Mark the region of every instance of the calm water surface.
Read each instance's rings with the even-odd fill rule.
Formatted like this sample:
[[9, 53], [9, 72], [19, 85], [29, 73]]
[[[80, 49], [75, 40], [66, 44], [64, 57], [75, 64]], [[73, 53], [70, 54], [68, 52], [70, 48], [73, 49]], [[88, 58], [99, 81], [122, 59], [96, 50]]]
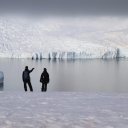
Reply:
[[60, 60], [56, 61], [43, 60], [39, 61], [26, 59], [0, 59], [0, 70], [4, 72], [5, 78], [3, 91], [23, 91], [22, 72], [23, 71], [25, 66], [28, 65], [30, 69], [34, 67], [35, 69], [31, 74], [31, 80], [33, 87], [34, 91], [40, 91], [41, 85], [40, 81], [39, 83], [41, 73], [42, 73], [44, 67], [46, 67], [50, 75], [50, 82], [48, 85], [48, 91], [74, 91], [95, 92], [128, 92], [128, 60], [120, 59], [122, 60], [103, 60], [99, 59], [93, 60], [82, 60], [58, 61]]

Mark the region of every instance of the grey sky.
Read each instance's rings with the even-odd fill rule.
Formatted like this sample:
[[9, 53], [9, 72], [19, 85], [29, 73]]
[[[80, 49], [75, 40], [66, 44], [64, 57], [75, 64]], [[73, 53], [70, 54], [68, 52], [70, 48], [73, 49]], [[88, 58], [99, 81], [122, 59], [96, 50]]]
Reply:
[[68, 15], [106, 15], [128, 15], [128, 0], [0, 0], [0, 11], [1, 13], [6, 12], [6, 13], [13, 12], [17, 12], [33, 14], [43, 14], [41, 15], [47, 14]]

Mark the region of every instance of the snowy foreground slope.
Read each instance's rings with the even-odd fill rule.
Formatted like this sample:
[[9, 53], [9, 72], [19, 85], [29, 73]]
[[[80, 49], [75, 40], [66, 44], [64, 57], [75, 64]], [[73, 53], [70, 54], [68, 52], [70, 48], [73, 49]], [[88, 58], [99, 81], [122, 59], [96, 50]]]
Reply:
[[39, 93], [7, 92], [1, 92], [0, 95], [0, 127], [3, 128], [127, 128], [128, 126], [128, 95], [126, 94], [91, 94], [79, 93], [61, 92], [43, 93]]
[[41, 18], [37, 17], [33, 17], [8, 15], [1, 16], [0, 17], [0, 57], [17, 58], [31, 58], [35, 59], [50, 58], [68, 59], [89, 58], [109, 58], [124, 57], [128, 57], [128, 18], [122, 17], [65, 17], [45, 17]]

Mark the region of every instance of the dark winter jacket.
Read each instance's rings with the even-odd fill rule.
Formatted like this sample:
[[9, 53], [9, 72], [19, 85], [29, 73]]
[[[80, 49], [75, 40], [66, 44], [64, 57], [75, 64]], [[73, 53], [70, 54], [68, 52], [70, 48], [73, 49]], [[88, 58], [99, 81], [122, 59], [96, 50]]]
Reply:
[[48, 84], [49, 82], [49, 75], [47, 71], [43, 71], [42, 75], [41, 73], [40, 81], [41, 83]]
[[34, 70], [32, 69], [30, 70], [24, 70], [22, 74], [22, 78], [24, 82], [30, 81], [30, 75], [29, 74]]

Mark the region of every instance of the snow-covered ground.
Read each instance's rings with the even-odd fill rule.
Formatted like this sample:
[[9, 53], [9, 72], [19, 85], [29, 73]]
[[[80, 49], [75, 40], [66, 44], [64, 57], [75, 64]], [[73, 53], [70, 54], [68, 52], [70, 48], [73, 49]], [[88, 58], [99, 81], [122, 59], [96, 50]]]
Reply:
[[128, 94], [91, 94], [72, 92], [74, 93], [66, 92], [58, 92], [36, 93], [38, 92], [33, 93], [13, 92], [0, 92], [0, 127], [3, 128], [127, 128], [128, 126]]
[[36, 59], [47, 58], [61, 58], [59, 59], [67, 58], [71, 59], [78, 58], [109, 58], [124, 57], [128, 57], [128, 18], [122, 17], [113, 17], [109, 16], [101, 17], [59, 17], [30, 17], [19, 15], [20, 16], [14, 15], [1, 15], [0, 18], [0, 57], [19, 58], [32, 58]]

